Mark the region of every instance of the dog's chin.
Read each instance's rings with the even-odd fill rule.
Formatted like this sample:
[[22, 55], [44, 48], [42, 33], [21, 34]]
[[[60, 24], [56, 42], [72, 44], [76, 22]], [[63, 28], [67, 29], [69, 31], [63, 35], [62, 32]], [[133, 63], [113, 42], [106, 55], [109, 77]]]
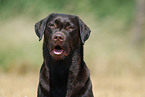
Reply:
[[51, 55], [54, 60], [64, 60], [65, 58], [66, 57], [61, 55], [59, 56], [54, 54], [52, 55]]
[[65, 50], [60, 46], [56, 46], [51, 50], [50, 54], [54, 60], [63, 60], [69, 55], [70, 51], [70, 49], [66, 50]]

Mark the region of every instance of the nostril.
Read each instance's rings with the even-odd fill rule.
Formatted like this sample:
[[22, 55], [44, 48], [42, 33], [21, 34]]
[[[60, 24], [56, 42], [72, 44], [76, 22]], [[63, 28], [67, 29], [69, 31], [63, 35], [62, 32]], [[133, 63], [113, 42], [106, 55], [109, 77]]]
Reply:
[[63, 37], [61, 35], [59, 38], [60, 41], [63, 41]]
[[57, 36], [54, 36], [53, 40], [54, 38], [54, 41], [57, 41]]
[[55, 36], [54, 39], [57, 39], [57, 36]]

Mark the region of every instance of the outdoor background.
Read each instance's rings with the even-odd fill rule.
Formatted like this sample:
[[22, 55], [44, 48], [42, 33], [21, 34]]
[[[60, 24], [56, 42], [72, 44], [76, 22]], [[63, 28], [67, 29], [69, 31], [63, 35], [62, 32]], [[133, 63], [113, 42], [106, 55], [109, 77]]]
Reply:
[[38, 38], [35, 34], [34, 27], [35, 23], [52, 13], [57, 13], [74, 14], [78, 16], [90, 27], [91, 31], [91, 36], [86, 42], [84, 46], [85, 50], [84, 52], [85, 60], [89, 68], [91, 73], [91, 77], [93, 85], [93, 89], [95, 97], [145, 97], [145, 0], [0, 0], [0, 97], [36, 97], [37, 92], [37, 88], [39, 77], [39, 70], [43, 61], [42, 56], [42, 45], [43, 41], [39, 42]]

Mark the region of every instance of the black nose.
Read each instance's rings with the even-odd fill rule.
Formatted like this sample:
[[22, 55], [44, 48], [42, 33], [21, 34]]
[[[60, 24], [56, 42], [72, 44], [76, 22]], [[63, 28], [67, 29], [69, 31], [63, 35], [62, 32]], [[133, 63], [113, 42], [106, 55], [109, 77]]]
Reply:
[[55, 41], [64, 41], [65, 39], [65, 37], [63, 33], [58, 32], [56, 33], [52, 36], [52, 39]]
[[57, 41], [57, 40], [62, 41], [63, 41], [63, 36], [59, 34], [58, 34], [54, 36], [54, 40]]

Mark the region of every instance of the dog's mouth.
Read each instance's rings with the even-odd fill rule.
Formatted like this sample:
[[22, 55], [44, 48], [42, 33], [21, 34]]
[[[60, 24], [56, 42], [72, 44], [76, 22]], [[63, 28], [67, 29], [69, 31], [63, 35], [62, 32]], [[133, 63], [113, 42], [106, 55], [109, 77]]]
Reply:
[[62, 47], [58, 45], [54, 47], [53, 52], [55, 55], [61, 55], [63, 52], [64, 51]]
[[58, 60], [62, 60], [67, 56], [70, 54], [70, 48], [64, 47], [66, 46], [57, 45], [55, 46], [54, 46], [50, 52], [50, 54], [54, 59]]

